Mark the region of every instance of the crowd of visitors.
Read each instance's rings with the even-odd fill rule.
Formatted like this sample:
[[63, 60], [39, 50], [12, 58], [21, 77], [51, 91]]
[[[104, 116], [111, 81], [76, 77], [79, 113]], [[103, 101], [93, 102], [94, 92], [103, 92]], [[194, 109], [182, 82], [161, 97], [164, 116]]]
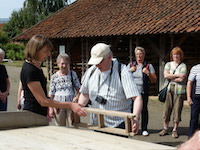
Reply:
[[[156, 72], [152, 64], [145, 59], [146, 53], [144, 47], [136, 47], [134, 51], [135, 55], [135, 61], [131, 62], [126, 66], [113, 57], [113, 53], [111, 50], [111, 46], [104, 43], [98, 43], [91, 48], [91, 56], [88, 62], [90, 66], [83, 76], [81, 84], [75, 71], [70, 70], [70, 56], [65, 53], [59, 54], [57, 58], [57, 65], [59, 69], [51, 76], [49, 90], [49, 95], [47, 91], [47, 82], [40, 65], [50, 56], [53, 46], [49, 39], [40, 34], [36, 34], [30, 39], [26, 46], [24, 55], [25, 59], [21, 72], [18, 94], [18, 104], [17, 108], [34, 112], [44, 116], [48, 116], [55, 119], [56, 125], [61, 126], [71, 126], [71, 111], [80, 116], [87, 116], [86, 111], [82, 108], [90, 102], [90, 107], [95, 108], [133, 113], [134, 117], [134, 122], [132, 126], [132, 132], [138, 134], [141, 115], [141, 133], [144, 137], [149, 135], [148, 126], [149, 117], [148, 110], [148, 104], [150, 83], [156, 83], [157, 79]], [[163, 128], [158, 134], [162, 136], [169, 134], [169, 123], [172, 114], [173, 129], [171, 133], [173, 138], [179, 138], [178, 129], [179, 123], [181, 119], [184, 97], [187, 90], [187, 101], [191, 108], [191, 115], [188, 135], [190, 139], [199, 128], [200, 98], [200, 64], [193, 66], [189, 73], [189, 77], [187, 79], [187, 65], [183, 62], [184, 56], [183, 50], [179, 47], [174, 47], [170, 54], [170, 62], [167, 62], [164, 67], [164, 77], [165, 81], [164, 86], [168, 84], [167, 94], [163, 111]], [[0, 111], [7, 111], [7, 98], [9, 94], [10, 86], [9, 78], [5, 66], [1, 63], [0, 68], [1, 72], [0, 77]], [[104, 116], [104, 122], [105, 126], [116, 128], [125, 128], [124, 118], [112, 116]], [[90, 118], [91, 124], [97, 124], [98, 120], [96, 114], [92, 114]], [[5, 54], [4, 50], [0, 49], [0, 64], [4, 58]]]

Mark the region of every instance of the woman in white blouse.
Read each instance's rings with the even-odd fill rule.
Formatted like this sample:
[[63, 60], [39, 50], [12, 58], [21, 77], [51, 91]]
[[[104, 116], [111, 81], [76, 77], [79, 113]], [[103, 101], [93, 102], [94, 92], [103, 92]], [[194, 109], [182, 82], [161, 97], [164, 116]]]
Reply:
[[[50, 85], [49, 94], [51, 98], [52, 99], [56, 101], [65, 102], [74, 102], [78, 100], [79, 95], [80, 83], [77, 75], [75, 71], [70, 70], [70, 59], [69, 55], [64, 53], [65, 54], [59, 54], [57, 58], [57, 65], [59, 68], [59, 69], [56, 73], [51, 76]], [[64, 108], [60, 109], [54, 108], [49, 108], [49, 116], [51, 117], [55, 117], [55, 124], [59, 126], [70, 126], [71, 124], [71, 118], [70, 120], [71, 110], [69, 109]], [[77, 93], [76, 97], [75, 94], [76, 93]], [[66, 119], [67, 117], [67, 121]]]

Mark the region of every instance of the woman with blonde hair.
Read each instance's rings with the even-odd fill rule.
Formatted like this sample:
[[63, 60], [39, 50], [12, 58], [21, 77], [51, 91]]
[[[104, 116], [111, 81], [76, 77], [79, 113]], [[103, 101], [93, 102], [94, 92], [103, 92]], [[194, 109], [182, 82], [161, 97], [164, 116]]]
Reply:
[[26, 46], [25, 51], [25, 61], [22, 68], [20, 78], [24, 92], [24, 99], [25, 97], [24, 106], [24, 110], [27, 110], [45, 116], [47, 116], [48, 111], [48, 107], [65, 108], [71, 109], [73, 111], [78, 115], [80, 116], [84, 116], [86, 115], [86, 111], [77, 103], [67, 102], [60, 102], [54, 101], [49, 98], [47, 98], [47, 90], [46, 86], [47, 82], [45, 77], [41, 68], [41, 63], [47, 59], [50, 55], [51, 50], [53, 47], [52, 43], [47, 38], [42, 35], [38, 34], [35, 34], [29, 41]]
[[166, 81], [164, 85], [166, 86], [169, 81], [166, 98], [164, 106], [163, 115], [163, 123], [164, 129], [158, 133], [161, 137], [168, 134], [168, 130], [171, 114], [173, 114], [173, 124], [174, 122], [172, 133], [172, 137], [174, 138], [178, 138], [179, 136], [177, 132], [178, 125], [181, 120], [181, 115], [183, 106], [184, 96], [185, 92], [186, 94], [186, 81], [185, 79], [187, 71], [186, 64], [182, 62], [184, 57], [183, 51], [180, 47], [177, 47], [173, 48], [170, 54], [170, 59], [171, 61], [166, 63], [164, 69], [164, 77]]

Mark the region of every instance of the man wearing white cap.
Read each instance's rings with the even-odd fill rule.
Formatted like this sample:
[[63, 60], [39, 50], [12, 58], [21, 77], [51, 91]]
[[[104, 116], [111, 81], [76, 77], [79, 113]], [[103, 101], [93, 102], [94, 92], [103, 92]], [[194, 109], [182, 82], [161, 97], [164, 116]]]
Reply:
[[[80, 91], [80, 95], [78, 103], [84, 106], [88, 103], [89, 99], [91, 100], [91, 107], [96, 108], [108, 110], [112, 110], [126, 112], [131, 112], [131, 108], [132, 100], [134, 101], [133, 111], [135, 122], [132, 127], [132, 131], [135, 133], [138, 133], [139, 124], [139, 120], [142, 107], [142, 99], [134, 82], [133, 77], [129, 71], [124, 64], [119, 65], [119, 62], [115, 59], [113, 59], [113, 55], [109, 45], [102, 43], [98, 43], [92, 47], [91, 52], [91, 57], [88, 63], [89, 65], [93, 65], [88, 70], [84, 76], [84, 79]], [[104, 122], [105, 126], [117, 128], [125, 128], [124, 123], [124, 118], [113, 116], [104, 116]], [[94, 113], [92, 119], [92, 124], [97, 124], [97, 117]]]

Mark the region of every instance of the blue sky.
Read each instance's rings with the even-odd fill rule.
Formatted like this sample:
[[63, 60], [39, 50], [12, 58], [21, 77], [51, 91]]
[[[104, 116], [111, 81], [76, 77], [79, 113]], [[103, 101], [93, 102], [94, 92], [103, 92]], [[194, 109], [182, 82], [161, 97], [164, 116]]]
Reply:
[[23, 8], [23, 2], [26, 0], [0, 0], [0, 18], [9, 18], [11, 15], [14, 9], [15, 10], [17, 11], [20, 10], [20, 8]]
[[[7, 18], [11, 17], [11, 15], [13, 11], [13, 10], [18, 11], [21, 9], [19, 8], [23, 8], [23, 2], [26, 0], [0, 0], [0, 18]], [[76, 0], [70, 0], [70, 2], [74, 2]]]

